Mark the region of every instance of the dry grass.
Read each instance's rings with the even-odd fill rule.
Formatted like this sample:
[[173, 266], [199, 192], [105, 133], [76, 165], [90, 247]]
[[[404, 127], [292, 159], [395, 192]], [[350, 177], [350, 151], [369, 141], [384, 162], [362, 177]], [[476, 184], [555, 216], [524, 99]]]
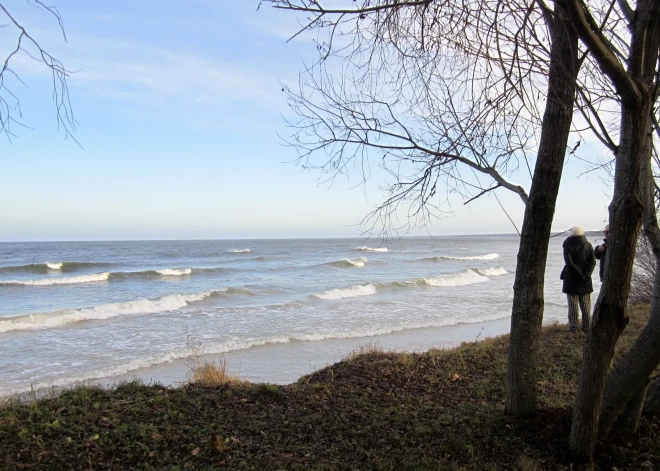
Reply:
[[347, 353], [343, 358], [344, 361], [350, 361], [360, 356], [367, 355], [375, 355], [384, 353], [384, 348], [377, 342], [369, 342], [357, 346]]
[[204, 355], [204, 350], [202, 341], [191, 332], [186, 332], [186, 341], [188, 349], [191, 354], [188, 361], [189, 371], [187, 375], [188, 382], [194, 384], [202, 386], [220, 386], [228, 384], [239, 384], [243, 382], [237, 376], [228, 373], [228, 361], [222, 356], [211, 359], [202, 359]]
[[215, 360], [205, 361], [192, 366], [191, 370], [188, 375], [191, 383], [204, 386], [218, 386], [226, 384], [235, 384], [243, 382], [237, 376], [228, 373], [228, 364], [226, 359], [222, 357]]

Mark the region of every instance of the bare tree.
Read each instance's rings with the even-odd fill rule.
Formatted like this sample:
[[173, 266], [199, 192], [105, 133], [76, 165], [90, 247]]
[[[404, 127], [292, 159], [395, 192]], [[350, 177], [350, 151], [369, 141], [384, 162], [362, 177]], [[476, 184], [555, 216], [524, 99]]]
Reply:
[[[562, 92], [575, 87], [571, 65], [585, 59], [597, 67], [589, 67], [578, 83], [578, 109], [587, 126], [615, 155], [614, 196], [610, 210], [610, 222], [614, 228], [607, 257], [609, 267], [585, 348], [584, 367], [576, 403], [570, 446], [572, 453], [587, 457], [593, 452], [605, 378], [617, 339], [626, 324], [625, 308], [629, 290], [632, 260], [643, 208], [640, 172], [645, 160], [643, 147], [657, 88], [658, 30], [658, 3], [650, 0], [640, 0], [635, 11], [623, 0], [585, 3], [581, 0], [556, 1], [552, 10], [541, 1], [529, 6], [531, 23], [538, 21], [533, 12], [542, 12], [549, 31], [564, 22], [567, 39], [577, 30], [589, 53], [573, 60], [566, 47], [563, 59], [555, 63], [564, 77], [555, 90]], [[407, 7], [426, 12], [435, 5], [434, 15], [425, 21], [417, 21], [417, 27], [403, 30], [419, 44], [440, 37], [447, 53], [457, 50], [506, 71], [516, 60], [503, 60], [499, 53], [501, 44], [511, 45], [512, 35], [499, 34], [500, 23], [489, 18], [482, 7], [474, 6], [474, 11], [487, 20], [465, 20], [474, 5], [464, 2], [460, 5], [444, 2], [367, 1], [361, 7], [347, 10], [325, 10], [314, 0], [282, 1], [275, 1], [280, 7], [314, 13], [303, 28], [330, 27], [331, 36], [347, 17], [355, 13], [360, 20], [369, 20], [371, 14], [386, 15], [373, 23], [367, 22], [367, 32], [372, 24], [384, 25], [385, 31], [401, 31], [396, 21]], [[507, 411], [517, 414], [531, 413], [535, 406], [535, 370], [537, 346], [534, 341], [541, 323], [543, 297], [535, 291], [544, 284], [542, 277], [516, 279], [512, 317], [511, 352], [507, 382]], [[538, 240], [546, 229], [523, 227], [517, 272], [533, 275], [523, 268], [544, 266], [545, 259], [531, 263], [525, 258], [526, 234]], [[437, 18], [438, 7], [464, 31], [470, 30], [478, 46], [466, 46], [460, 31], [444, 23], [439, 31], [424, 26], [441, 24]], [[552, 215], [532, 204], [536, 172], [526, 207], [525, 221], [532, 221], [530, 214], [541, 214], [542, 226], [552, 221]], [[538, 44], [527, 57], [533, 57], [549, 39], [531, 33], [516, 44]], [[560, 96], [547, 91], [541, 141], [553, 116], [548, 111], [553, 97]], [[484, 31], [495, 32], [497, 51], [491, 55], [488, 47], [482, 48]], [[538, 200], [539, 204], [548, 203], [553, 210], [557, 190], [553, 189]], [[373, 34], [378, 43], [397, 44], [390, 36]], [[541, 144], [536, 169], [544, 162], [557, 169], [546, 157], [542, 158]], [[566, 96], [555, 103], [572, 109], [572, 103]], [[327, 57], [332, 49], [325, 43], [319, 46]], [[552, 47], [555, 54], [559, 52], [558, 42], [553, 35]], [[469, 30], [473, 24], [490, 25], [484, 29]], [[411, 55], [406, 48], [397, 48], [406, 59]], [[482, 80], [482, 75], [472, 73], [471, 82]], [[565, 119], [556, 118], [552, 127], [565, 123]], [[620, 117], [618, 131], [611, 117]], [[328, 21], [328, 15], [338, 15], [340, 20]], [[418, 198], [417, 202], [426, 205], [429, 199]], [[363, 39], [359, 26], [353, 33]], [[508, 10], [499, 4], [495, 12]], [[436, 185], [420, 186], [435, 191]], [[535, 68], [524, 68], [530, 76]], [[372, 143], [365, 139], [360, 144], [368, 146]], [[549, 84], [554, 70], [550, 66]], [[520, 39], [518, 28], [513, 38]]]
[[[12, 65], [18, 57], [22, 55], [40, 64], [50, 73], [52, 80], [53, 102], [55, 106], [55, 113], [58, 130], [63, 130], [65, 139], [72, 138], [77, 126], [70, 99], [67, 81], [70, 73], [59, 60], [48, 52], [23, 25], [16, 16], [9, 11], [3, 2], [0, 2], [0, 16], [4, 16], [5, 22], [1, 27], [11, 29], [15, 34], [15, 42], [8, 47], [0, 71], [0, 134], [4, 134], [10, 141], [16, 136], [14, 127], [26, 127], [21, 121], [22, 115], [20, 98], [16, 88], [27, 86], [20, 76], [20, 71], [14, 69]], [[56, 7], [46, 5], [40, 0], [25, 0], [29, 5], [51, 16], [57, 21], [64, 39], [67, 40], [62, 19]]]
[[[412, 201], [408, 215], [426, 221], [439, 206], [436, 193], [442, 182], [446, 191], [460, 193], [467, 202], [502, 187], [518, 193], [526, 204], [515, 282], [506, 408], [510, 414], [525, 415], [534, 412], [536, 405], [536, 371], [538, 344], [544, 308], [543, 291], [546, 258], [552, 220], [571, 125], [577, 74], [579, 69], [578, 42], [561, 2], [554, 2], [554, 9], [541, 2], [402, 2], [394, 1], [366, 2], [359, 8], [326, 10], [315, 0], [303, 1], [274, 1], [277, 7], [312, 14], [302, 28], [330, 29], [329, 40], [319, 41], [323, 62], [336, 51], [331, 47], [348, 35], [351, 41], [338, 47], [359, 74], [334, 80], [328, 73], [305, 74], [298, 93], [287, 89], [293, 109], [303, 120], [293, 123], [297, 130], [291, 143], [299, 149], [304, 166], [311, 166], [309, 157], [322, 150], [322, 171], [344, 171], [351, 165], [364, 168], [368, 151], [378, 150], [395, 180], [384, 203], [373, 213], [387, 226], [400, 203]], [[521, 188], [507, 182], [506, 177], [522, 158], [533, 180], [528, 197]], [[537, 151], [534, 175], [526, 157]], [[536, 106], [545, 101], [543, 117]], [[536, 146], [531, 136], [540, 136]]]
[[623, 0], [619, 4], [627, 20], [631, 38], [629, 51], [619, 52], [598, 27], [589, 9], [582, 0], [567, 0], [567, 7], [581, 40], [585, 43], [612, 84], [621, 101], [621, 118], [619, 143], [616, 149], [616, 162], [613, 199], [610, 208], [610, 233], [606, 258], [607, 268], [602, 288], [595, 306], [593, 320], [585, 346], [582, 368], [574, 410], [569, 448], [576, 456], [591, 457], [596, 441], [605, 382], [616, 343], [627, 322], [626, 310], [635, 249], [644, 207], [641, 175], [648, 155], [645, 150], [656, 95], [658, 54], [660, 46], [660, 3], [655, 0], [638, 0], [635, 11]]
[[[644, 235], [638, 244], [635, 265], [636, 270], [633, 274], [631, 296], [639, 301], [651, 302], [648, 323], [632, 347], [615, 365], [607, 377], [603, 398], [603, 405], [599, 420], [599, 434], [601, 438], [606, 438], [616, 420], [623, 423], [628, 431], [635, 432], [639, 424], [639, 420], [650, 383], [650, 376], [655, 370], [660, 362], [660, 304], [657, 300], [660, 296], [660, 255], [660, 227], [657, 220], [657, 189], [653, 169], [653, 162], [657, 162], [657, 154], [654, 150], [653, 141], [653, 134], [649, 133], [646, 138], [645, 161], [642, 177], [644, 204], [644, 214], [643, 221]], [[655, 159], [650, 158], [655, 153]], [[660, 137], [660, 130], [656, 128]]]

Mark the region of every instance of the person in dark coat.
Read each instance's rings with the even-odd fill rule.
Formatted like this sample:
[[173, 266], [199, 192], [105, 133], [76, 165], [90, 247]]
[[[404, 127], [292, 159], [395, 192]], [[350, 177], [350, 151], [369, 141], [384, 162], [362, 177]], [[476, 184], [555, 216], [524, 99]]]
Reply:
[[590, 312], [591, 308], [590, 295], [593, 291], [591, 276], [596, 265], [596, 260], [593, 247], [587, 240], [581, 227], [573, 226], [569, 231], [569, 237], [563, 242], [563, 253], [565, 264], [560, 277], [563, 281], [562, 291], [567, 294], [568, 304], [569, 331], [576, 332], [578, 325], [578, 313], [582, 311], [582, 330], [586, 332], [590, 324]]
[[595, 258], [600, 261], [599, 274], [601, 283], [603, 280], [605, 268], [605, 262], [607, 247], [607, 239], [609, 235], [609, 225], [606, 225], [603, 231], [604, 236], [603, 240], [603, 244], [595, 246], [594, 252]]

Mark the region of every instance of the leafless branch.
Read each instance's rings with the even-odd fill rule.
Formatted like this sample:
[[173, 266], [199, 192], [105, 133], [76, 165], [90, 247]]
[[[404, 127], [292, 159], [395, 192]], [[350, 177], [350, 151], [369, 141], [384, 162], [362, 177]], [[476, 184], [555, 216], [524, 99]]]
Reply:
[[[10, 141], [16, 136], [11, 130], [11, 124], [21, 124], [14, 117], [15, 113], [22, 119], [19, 97], [11, 90], [7, 80], [9, 75], [18, 82], [18, 84], [27, 87], [26, 82], [9, 66], [20, 53], [41, 64], [50, 72], [52, 80], [53, 98], [58, 129], [63, 129], [65, 139], [70, 138], [79, 144], [73, 135], [78, 125], [74, 115], [70, 99], [67, 79], [70, 73], [59, 60], [46, 51], [40, 44], [27, 30], [8, 10], [3, 3], [0, 3], [0, 14], [4, 14], [9, 21], [8, 26], [14, 27], [17, 31], [16, 44], [4, 58], [0, 72], [0, 134], [4, 133]], [[56, 7], [45, 5], [41, 0], [25, 0], [31, 5], [54, 16], [57, 20], [65, 42], [67, 40], [62, 19]]]

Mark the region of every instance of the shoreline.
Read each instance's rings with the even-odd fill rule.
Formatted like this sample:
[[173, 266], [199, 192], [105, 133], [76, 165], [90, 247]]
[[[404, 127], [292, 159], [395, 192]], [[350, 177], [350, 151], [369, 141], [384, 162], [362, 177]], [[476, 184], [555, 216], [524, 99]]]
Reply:
[[[122, 383], [138, 380], [145, 384], [160, 384], [167, 387], [180, 387], [188, 383], [193, 361], [197, 360], [202, 363], [220, 359], [227, 364], [227, 373], [241, 380], [256, 384], [265, 383], [280, 385], [292, 384], [304, 377], [343, 360], [351, 353], [362, 347], [371, 345], [390, 353], [422, 353], [433, 349], [450, 350], [464, 343], [474, 343], [508, 334], [510, 327], [510, 316], [501, 319], [475, 323], [466, 323], [447, 326], [409, 329], [376, 336], [329, 339], [313, 341], [297, 341], [282, 343], [271, 343], [219, 354], [204, 354], [202, 345], [199, 356], [191, 352], [189, 357], [137, 369], [124, 374], [75, 381], [62, 385], [54, 385], [56, 378], [39, 382], [35, 388], [32, 383], [21, 390], [8, 393], [0, 393], [0, 405], [14, 398], [25, 401], [42, 398], [81, 386], [100, 386], [104, 388], [112, 388]], [[565, 308], [547, 305], [543, 326], [554, 325], [562, 322], [557, 311]]]
[[[452, 350], [432, 350], [415, 354], [386, 352], [378, 348], [361, 348], [341, 361], [285, 386], [251, 383], [212, 371], [203, 372], [195, 381], [176, 388], [130, 381], [114, 388], [80, 387], [26, 405], [13, 401], [0, 408], [0, 454], [7, 469], [227, 469], [380, 469], [384, 470], [505, 469], [564, 471], [577, 465], [566, 452], [585, 339], [583, 332], [570, 333], [561, 325], [542, 328], [537, 379], [539, 413], [525, 420], [504, 415], [505, 380], [507, 373], [508, 335], [477, 342], [469, 341]], [[639, 431], [632, 436], [616, 433], [598, 446], [595, 455], [595, 469], [656, 469], [660, 452], [657, 417], [651, 411], [642, 417]], [[615, 361], [631, 347], [648, 321], [648, 305], [631, 308], [630, 320], [615, 349]]]

